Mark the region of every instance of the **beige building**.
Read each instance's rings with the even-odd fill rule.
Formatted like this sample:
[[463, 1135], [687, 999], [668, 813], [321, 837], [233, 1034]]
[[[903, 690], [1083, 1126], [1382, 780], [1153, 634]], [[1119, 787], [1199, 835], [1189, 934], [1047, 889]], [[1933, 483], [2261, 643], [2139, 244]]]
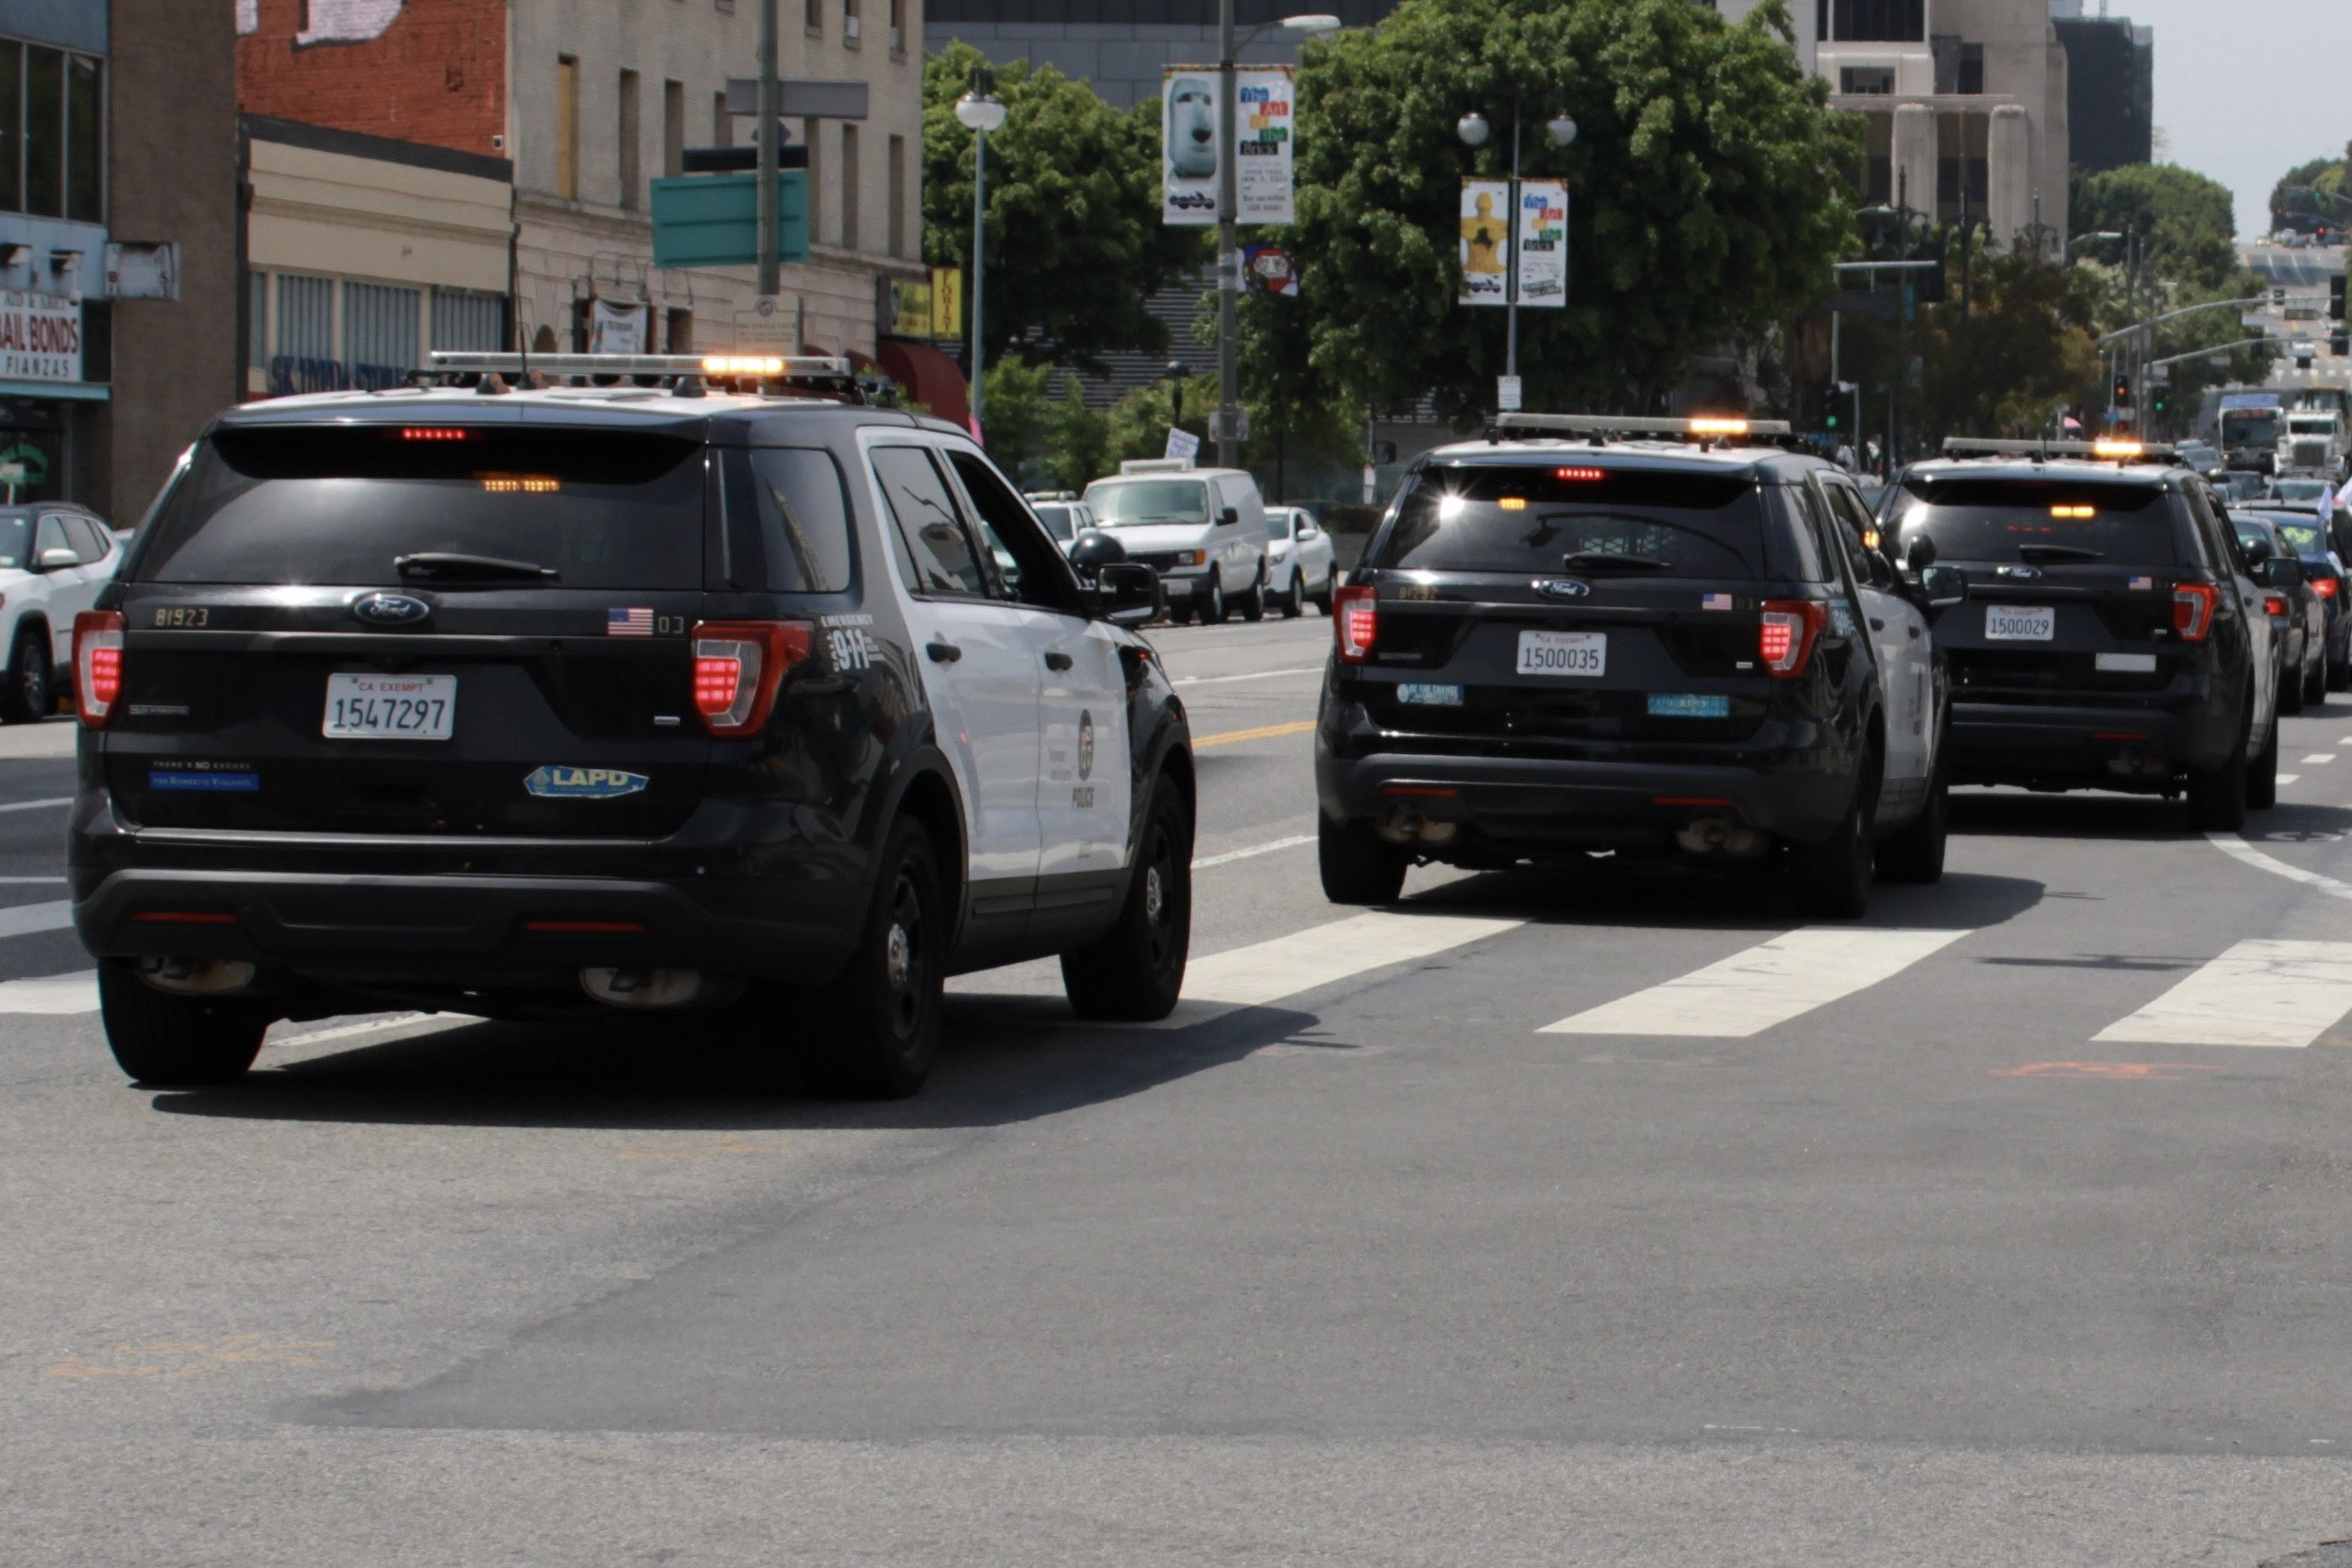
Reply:
[[[754, 123], [726, 113], [725, 80], [754, 73], [757, 25], [755, 0], [511, 0], [507, 144], [516, 162], [516, 298], [524, 338], [542, 347], [592, 348], [599, 321], [611, 325], [635, 310], [644, 347], [660, 351], [726, 347], [755, 300], [751, 268], [652, 269], [648, 182], [679, 170], [685, 148], [748, 143]], [[780, 305], [799, 316], [801, 343], [812, 351], [874, 353], [878, 286], [891, 277], [919, 280], [922, 44], [920, 0], [785, 0], [778, 71], [783, 76], [866, 82], [870, 115], [865, 121], [787, 122], [796, 141], [808, 148], [813, 225], [811, 259], [784, 269]]]
[[512, 172], [505, 160], [253, 115], [241, 117], [246, 188], [246, 396], [399, 384], [431, 348], [495, 349], [504, 346], [515, 231]]

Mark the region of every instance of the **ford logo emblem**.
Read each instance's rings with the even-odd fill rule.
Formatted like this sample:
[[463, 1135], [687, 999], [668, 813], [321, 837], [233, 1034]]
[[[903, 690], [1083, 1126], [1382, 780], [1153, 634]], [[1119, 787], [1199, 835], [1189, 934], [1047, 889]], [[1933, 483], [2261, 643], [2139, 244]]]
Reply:
[[1536, 592], [1549, 598], [1560, 599], [1581, 599], [1588, 596], [1592, 590], [1586, 582], [1570, 579], [1539, 580], [1533, 585]]
[[387, 626], [405, 625], [423, 620], [431, 613], [431, 606], [424, 601], [405, 595], [380, 592], [364, 596], [352, 603], [352, 612], [358, 618], [372, 625]]

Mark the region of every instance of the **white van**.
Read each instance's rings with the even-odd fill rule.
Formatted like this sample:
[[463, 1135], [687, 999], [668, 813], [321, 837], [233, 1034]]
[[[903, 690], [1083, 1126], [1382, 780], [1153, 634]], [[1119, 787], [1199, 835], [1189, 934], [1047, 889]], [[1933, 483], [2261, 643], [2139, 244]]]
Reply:
[[1267, 536], [1264, 503], [1252, 476], [1242, 469], [1194, 468], [1189, 460], [1169, 459], [1124, 462], [1119, 476], [1093, 481], [1082, 497], [1100, 527], [1119, 538], [1130, 560], [1154, 566], [1164, 584], [1170, 617], [1180, 624], [1196, 616], [1209, 625], [1224, 621], [1232, 608], [1253, 622], [1263, 617], [1267, 596]]

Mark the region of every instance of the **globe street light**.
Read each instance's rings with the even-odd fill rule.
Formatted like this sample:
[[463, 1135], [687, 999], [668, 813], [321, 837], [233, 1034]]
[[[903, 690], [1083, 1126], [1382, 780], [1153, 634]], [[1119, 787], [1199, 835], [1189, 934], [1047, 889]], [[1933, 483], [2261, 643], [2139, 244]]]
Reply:
[[984, 440], [981, 424], [984, 371], [983, 289], [985, 222], [985, 151], [987, 136], [1005, 126], [1008, 107], [992, 94], [992, 73], [983, 67], [974, 70], [973, 89], [957, 100], [954, 109], [958, 121], [975, 133], [973, 210], [972, 253], [971, 362], [969, 406], [973, 439]]
[[1239, 466], [1239, 400], [1236, 313], [1242, 269], [1238, 242], [1238, 180], [1236, 56], [1239, 50], [1274, 26], [1301, 41], [1340, 30], [1341, 18], [1328, 13], [1306, 13], [1283, 17], [1278, 24], [1262, 25], [1237, 40], [1234, 0], [1219, 0], [1218, 219], [1219, 370], [1219, 411], [1213, 423], [1220, 466]]

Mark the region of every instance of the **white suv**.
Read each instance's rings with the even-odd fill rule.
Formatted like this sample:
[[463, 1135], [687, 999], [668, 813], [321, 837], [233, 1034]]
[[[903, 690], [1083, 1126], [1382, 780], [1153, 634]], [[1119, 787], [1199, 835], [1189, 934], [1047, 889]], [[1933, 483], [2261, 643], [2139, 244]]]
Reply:
[[1238, 469], [1194, 469], [1188, 459], [1124, 462], [1119, 477], [1093, 481], [1083, 494], [1100, 527], [1119, 539], [1130, 560], [1153, 566], [1164, 583], [1170, 617], [1179, 623], [1196, 616], [1206, 624], [1221, 623], [1233, 607], [1251, 622], [1263, 617], [1268, 583], [1268, 540], [1264, 504], [1252, 475]]
[[73, 622], [78, 613], [92, 609], [99, 593], [120, 564], [127, 546], [100, 518], [70, 503], [50, 503], [0, 508], [0, 634], [8, 650], [5, 675], [0, 677], [0, 722], [31, 723], [50, 714], [58, 686], [58, 670], [71, 668]]

